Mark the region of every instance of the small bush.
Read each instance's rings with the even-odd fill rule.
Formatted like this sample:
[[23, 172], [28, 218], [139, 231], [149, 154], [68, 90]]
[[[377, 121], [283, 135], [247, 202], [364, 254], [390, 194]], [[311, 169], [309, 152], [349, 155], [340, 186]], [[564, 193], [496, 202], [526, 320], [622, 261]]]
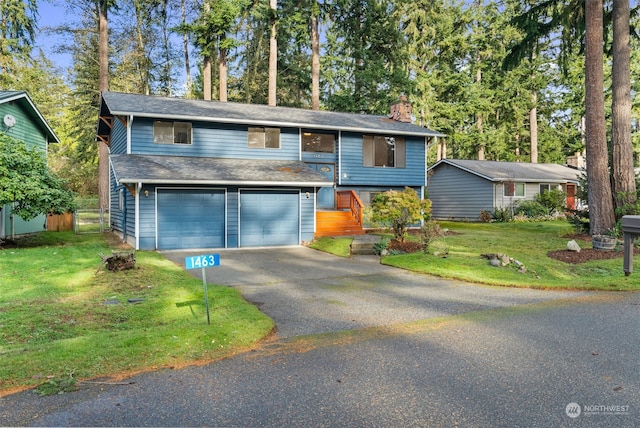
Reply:
[[421, 231], [421, 245], [424, 253], [428, 253], [429, 247], [433, 240], [437, 238], [443, 234], [438, 223], [434, 221], [428, 221], [422, 226]]
[[566, 193], [559, 189], [553, 189], [551, 190], [544, 191], [535, 196], [535, 201], [545, 208], [548, 212], [545, 214], [550, 214], [554, 212], [564, 212], [566, 209]]
[[[517, 204], [514, 209], [514, 215], [523, 215], [530, 218], [535, 218], [545, 216], [549, 214], [551, 211], [540, 203], [541, 202], [534, 201], [522, 201]], [[543, 192], [546, 194], [552, 192]]]
[[381, 255], [383, 251], [387, 249], [391, 240], [388, 238], [382, 238], [380, 241], [375, 243], [374, 246], [374, 250], [376, 255]]
[[589, 215], [588, 210], [584, 209], [585, 210], [570, 210], [566, 217], [567, 221], [573, 226], [575, 233], [581, 234], [584, 233], [588, 233], [590, 229]]
[[480, 222], [487, 223], [491, 222], [492, 218], [491, 212], [483, 210], [481, 212], [480, 210], [479, 220]]
[[509, 207], [496, 207], [493, 212], [492, 215], [494, 221], [499, 222], [508, 222], [511, 220], [512, 216], [511, 208]]

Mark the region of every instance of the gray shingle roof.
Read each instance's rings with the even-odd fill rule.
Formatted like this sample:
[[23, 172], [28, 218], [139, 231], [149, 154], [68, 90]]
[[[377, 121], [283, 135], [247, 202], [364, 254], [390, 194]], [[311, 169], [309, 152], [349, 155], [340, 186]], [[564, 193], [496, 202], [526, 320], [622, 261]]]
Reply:
[[278, 160], [229, 159], [173, 156], [115, 154], [110, 157], [116, 180], [122, 183], [188, 184], [242, 185], [268, 185], [281, 187], [290, 186], [307, 186], [312, 187], [333, 185], [333, 182], [300, 161]]
[[509, 180], [531, 182], [565, 182], [569, 181], [578, 182], [581, 171], [564, 165], [556, 164], [507, 162], [478, 160], [443, 159], [429, 168], [431, 170], [445, 164], [453, 166], [482, 177], [491, 181], [505, 181]]
[[[164, 118], [168, 119], [243, 124], [280, 127], [297, 127], [358, 132], [385, 133], [393, 133], [397, 135], [410, 135], [428, 137], [445, 135], [414, 124], [396, 121], [383, 116], [308, 110], [295, 108], [225, 102], [198, 100], [108, 92], [102, 92], [101, 115], [132, 115], [137, 117]], [[106, 135], [108, 130], [101, 121], [98, 128], [99, 135]]]

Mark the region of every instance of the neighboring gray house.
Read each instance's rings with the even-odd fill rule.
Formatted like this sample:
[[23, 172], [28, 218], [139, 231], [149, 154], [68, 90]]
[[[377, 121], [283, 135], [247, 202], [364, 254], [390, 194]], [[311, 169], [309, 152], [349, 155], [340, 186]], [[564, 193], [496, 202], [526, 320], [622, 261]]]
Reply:
[[577, 206], [576, 194], [581, 170], [557, 164], [525, 163], [471, 160], [443, 159], [427, 169], [427, 185], [428, 197], [432, 202], [432, 216], [436, 219], [451, 219], [478, 220], [481, 211], [493, 212], [495, 208], [511, 206], [518, 201], [531, 200], [543, 190], [560, 189], [567, 194], [567, 208], [573, 209]]

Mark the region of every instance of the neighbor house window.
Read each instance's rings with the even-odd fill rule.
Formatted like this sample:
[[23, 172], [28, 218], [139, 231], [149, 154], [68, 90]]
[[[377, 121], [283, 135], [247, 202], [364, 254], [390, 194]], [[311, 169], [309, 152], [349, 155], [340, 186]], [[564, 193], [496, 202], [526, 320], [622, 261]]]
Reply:
[[303, 151], [306, 152], [334, 153], [335, 147], [335, 139], [334, 135], [330, 134], [322, 134], [316, 133], [304, 132], [302, 136], [302, 143]]
[[263, 148], [280, 149], [280, 129], [278, 128], [248, 127], [248, 148]]
[[509, 197], [525, 197], [525, 183], [509, 182], [504, 182], [504, 196]]
[[185, 122], [154, 121], [154, 144], [191, 144], [192, 138], [192, 127], [191, 123]]
[[551, 188], [550, 184], [540, 184], [539, 187], [539, 193], [541, 194], [547, 191], [550, 191], [551, 189]]
[[405, 160], [406, 156], [405, 151], [405, 139], [401, 137], [373, 135], [363, 135], [363, 166], [370, 167], [405, 168]]

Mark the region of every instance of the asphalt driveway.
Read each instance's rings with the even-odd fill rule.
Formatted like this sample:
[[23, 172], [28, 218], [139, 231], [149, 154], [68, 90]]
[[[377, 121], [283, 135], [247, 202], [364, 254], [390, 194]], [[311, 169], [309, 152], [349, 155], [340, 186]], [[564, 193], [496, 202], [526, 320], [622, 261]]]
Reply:
[[[457, 281], [443, 280], [431, 276], [416, 274], [380, 264], [378, 256], [357, 256], [350, 258], [341, 258], [305, 247], [236, 250], [220, 250], [220, 266], [206, 269], [207, 282], [230, 286], [239, 289], [245, 298], [256, 305], [275, 321], [279, 338], [378, 326], [460, 314], [468, 312], [527, 304], [545, 301], [572, 298], [590, 293], [569, 291], [550, 291], [473, 285]], [[185, 257], [199, 254], [192, 252], [177, 251], [163, 253], [166, 257], [183, 266]], [[189, 270], [195, 276], [201, 279], [201, 269]]]

